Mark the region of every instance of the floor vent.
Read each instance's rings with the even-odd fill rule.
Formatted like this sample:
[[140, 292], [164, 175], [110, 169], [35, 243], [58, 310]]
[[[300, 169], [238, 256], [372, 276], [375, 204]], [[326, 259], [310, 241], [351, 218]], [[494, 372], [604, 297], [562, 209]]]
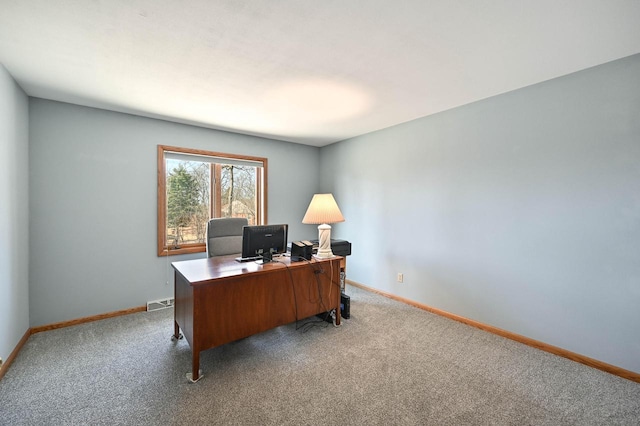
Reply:
[[173, 297], [151, 301], [147, 302], [147, 311], [154, 311], [173, 307], [174, 305], [174, 298]]

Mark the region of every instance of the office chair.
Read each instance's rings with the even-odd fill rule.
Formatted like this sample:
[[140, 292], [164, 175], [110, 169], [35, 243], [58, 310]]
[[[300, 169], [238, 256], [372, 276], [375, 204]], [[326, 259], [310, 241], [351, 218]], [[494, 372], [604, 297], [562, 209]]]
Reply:
[[242, 251], [242, 244], [243, 226], [249, 225], [247, 218], [215, 218], [208, 221], [206, 243], [208, 257], [219, 256], [234, 254], [240, 254]]

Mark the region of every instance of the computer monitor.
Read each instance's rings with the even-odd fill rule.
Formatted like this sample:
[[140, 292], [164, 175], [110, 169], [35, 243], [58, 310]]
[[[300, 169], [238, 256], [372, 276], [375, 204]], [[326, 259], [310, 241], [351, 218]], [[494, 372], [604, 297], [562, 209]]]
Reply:
[[255, 225], [243, 227], [242, 252], [242, 260], [259, 258], [263, 263], [270, 262], [273, 254], [279, 254], [286, 253], [287, 249], [288, 228], [288, 224], [280, 224], [276, 225]]

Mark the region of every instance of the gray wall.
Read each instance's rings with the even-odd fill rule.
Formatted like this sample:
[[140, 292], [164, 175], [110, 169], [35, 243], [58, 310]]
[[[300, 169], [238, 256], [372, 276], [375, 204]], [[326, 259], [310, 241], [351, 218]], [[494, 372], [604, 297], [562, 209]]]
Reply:
[[[157, 144], [179, 146], [230, 153], [268, 157], [268, 218], [270, 223], [289, 223], [290, 239], [309, 238], [315, 235], [315, 227], [300, 224], [309, 201], [318, 188], [319, 152], [318, 148], [201, 128], [39, 99], [30, 98], [30, 219], [31, 223], [30, 314], [31, 327], [143, 305], [148, 301], [173, 295], [173, 277], [170, 262], [204, 255], [156, 257]], [[293, 175], [294, 169], [306, 173]]]
[[[334, 227], [334, 236], [353, 241], [353, 254], [348, 260], [348, 279], [640, 373], [640, 54], [624, 59], [325, 147], [321, 152], [322, 190], [333, 190], [347, 221]], [[404, 272], [404, 284], [396, 283], [396, 273]]]
[[29, 328], [29, 294], [28, 207], [28, 97], [14, 81], [2, 64], [0, 64], [0, 236], [0, 312], [0, 357], [6, 360]]

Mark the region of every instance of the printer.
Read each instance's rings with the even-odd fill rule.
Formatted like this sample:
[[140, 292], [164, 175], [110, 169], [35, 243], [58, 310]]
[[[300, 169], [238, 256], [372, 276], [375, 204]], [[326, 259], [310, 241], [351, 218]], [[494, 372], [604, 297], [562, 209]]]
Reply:
[[[351, 254], [351, 243], [345, 240], [337, 239], [331, 239], [331, 249], [334, 255], [339, 256], [347, 256]], [[315, 239], [310, 241], [313, 245], [313, 253], [316, 253], [319, 245], [319, 240]]]

